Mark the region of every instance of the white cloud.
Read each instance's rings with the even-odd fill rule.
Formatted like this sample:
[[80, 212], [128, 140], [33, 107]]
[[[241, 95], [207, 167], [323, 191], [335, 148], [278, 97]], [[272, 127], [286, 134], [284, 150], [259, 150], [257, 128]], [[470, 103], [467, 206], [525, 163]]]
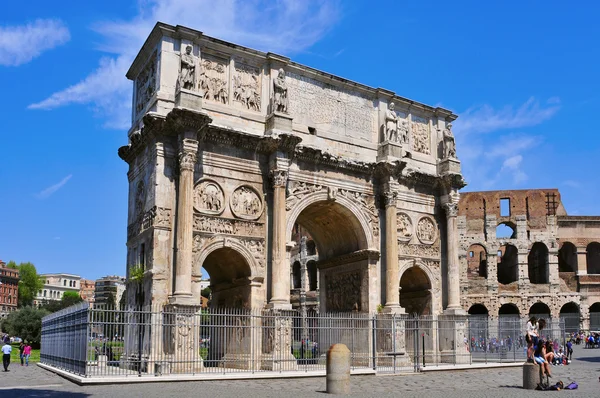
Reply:
[[518, 167], [521, 163], [523, 159], [524, 158], [520, 155], [516, 155], [506, 159], [503, 163], [502, 166], [501, 171], [510, 170], [514, 170], [518, 168]]
[[65, 43], [70, 40], [70, 33], [67, 27], [62, 21], [54, 19], [38, 19], [33, 22], [24, 25], [10, 26], [0, 26], [0, 65], [9, 66], [16, 66], [27, 63], [39, 56], [45, 51]]
[[455, 129], [459, 135], [464, 135], [480, 133], [486, 133], [506, 129], [512, 129], [537, 125], [551, 118], [560, 108], [560, 103], [558, 97], [552, 97], [546, 101], [546, 105], [540, 105], [539, 101], [532, 96], [528, 100], [516, 109], [511, 106], [506, 106], [501, 109], [495, 109], [487, 104], [480, 106], [473, 107], [460, 114], [454, 125]]
[[531, 148], [541, 143], [543, 139], [542, 137], [523, 134], [513, 134], [499, 137], [492, 146], [492, 149], [486, 152], [486, 155], [490, 157], [509, 157]]
[[91, 104], [98, 114], [106, 118], [108, 127], [127, 128], [130, 122], [132, 85], [125, 77], [126, 72], [156, 21], [198, 29], [208, 35], [262, 50], [288, 54], [303, 51], [319, 40], [339, 18], [339, 1], [309, 0], [282, 0], [278, 1], [252, 0], [140, 0], [138, 16], [128, 21], [106, 22], [97, 23], [92, 28], [104, 38], [97, 49], [115, 56], [102, 59], [99, 68], [78, 83], [57, 92], [44, 100], [30, 105], [29, 109], [51, 109], [72, 104]]
[[59, 182], [43, 190], [36, 195], [39, 199], [45, 199], [47, 198], [56, 192], [60, 189], [72, 178], [72, 173], [64, 178]]

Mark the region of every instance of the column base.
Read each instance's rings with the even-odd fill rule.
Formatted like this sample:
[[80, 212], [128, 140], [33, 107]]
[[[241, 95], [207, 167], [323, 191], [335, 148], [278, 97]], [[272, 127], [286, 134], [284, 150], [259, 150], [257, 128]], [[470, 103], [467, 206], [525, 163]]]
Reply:
[[189, 294], [190, 295], [180, 295], [176, 294], [169, 297], [169, 303], [170, 305], [191, 306], [200, 306], [200, 303], [195, 299], [193, 295]]
[[391, 305], [387, 305], [383, 308], [382, 312], [386, 314], [406, 314], [406, 313], [405, 309], [398, 304], [393, 304]]
[[288, 302], [271, 301], [271, 302], [267, 304], [266, 308], [269, 309], [288, 310], [292, 310], [292, 304]]
[[456, 306], [458, 307], [450, 307], [446, 308], [443, 312], [443, 315], [468, 315], [468, 314], [463, 308]]

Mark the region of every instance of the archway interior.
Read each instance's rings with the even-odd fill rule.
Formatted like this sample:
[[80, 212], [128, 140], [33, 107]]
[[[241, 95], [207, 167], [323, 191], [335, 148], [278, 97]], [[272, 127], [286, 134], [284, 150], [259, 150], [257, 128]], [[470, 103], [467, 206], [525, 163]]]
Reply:
[[292, 268], [292, 279], [293, 283], [292, 288], [295, 289], [300, 289], [301, 287], [301, 265], [299, 261], [297, 261], [293, 263]]
[[587, 247], [586, 251], [587, 263], [587, 274], [600, 274], [600, 243], [596, 242], [591, 242]]
[[489, 313], [488, 309], [482, 304], [474, 304], [469, 308], [468, 313], [471, 315], [483, 315], [487, 316]]
[[467, 259], [467, 273], [468, 279], [474, 279], [487, 278], [487, 253], [484, 247], [478, 244], [474, 244], [469, 247]]
[[575, 303], [571, 302], [562, 306], [560, 313], [560, 317], [564, 322], [565, 332], [570, 333], [579, 331], [580, 327], [580, 315], [579, 306]]
[[408, 314], [427, 315], [432, 315], [432, 309], [431, 283], [424, 271], [417, 267], [412, 267], [405, 271], [400, 280], [400, 305], [405, 309]]
[[249, 284], [249, 279], [251, 275], [251, 270], [249, 265], [241, 254], [234, 249], [226, 247], [215, 250], [209, 254], [202, 265], [210, 277], [212, 294], [211, 307], [244, 308], [251, 308], [251, 290]]
[[559, 268], [559, 272], [576, 272], [578, 267], [577, 260], [577, 251], [576, 247], [573, 243], [569, 242], [565, 242], [559, 250], [558, 252]]
[[498, 254], [497, 276], [499, 284], [509, 284], [518, 281], [518, 251], [516, 247], [512, 245], [504, 245], [499, 249]]
[[550, 308], [546, 304], [541, 302], [537, 302], [530, 307], [529, 313], [529, 317], [534, 316], [538, 319], [544, 319], [548, 320], [551, 316]]
[[351, 253], [359, 250], [369, 248], [361, 224], [353, 213], [348, 209], [336, 202], [332, 201], [323, 201], [312, 204], [302, 211], [298, 217], [296, 222], [307, 230], [313, 238], [317, 248], [319, 260], [323, 260]]
[[513, 339], [513, 341], [521, 335], [521, 331], [522, 327], [521, 322], [519, 309], [513, 304], [505, 304], [500, 307], [498, 314], [499, 330], [499, 336], [502, 338], [509, 337]]
[[549, 275], [548, 252], [546, 245], [540, 242], [535, 242], [531, 249], [528, 256], [528, 265], [529, 279], [532, 284], [545, 284], [549, 283]]
[[600, 329], [600, 303], [596, 302], [589, 307], [590, 329], [590, 330], [595, 331], [599, 331]]

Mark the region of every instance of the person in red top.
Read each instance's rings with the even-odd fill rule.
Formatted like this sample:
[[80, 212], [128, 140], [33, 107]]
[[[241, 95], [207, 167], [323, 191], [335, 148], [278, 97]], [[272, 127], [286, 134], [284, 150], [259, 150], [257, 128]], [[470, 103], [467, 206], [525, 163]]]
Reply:
[[28, 362], [30, 357], [32, 348], [31, 348], [30, 344], [26, 342], [25, 345], [23, 352], [23, 355], [25, 359], [25, 363], [27, 367], [28, 366]]

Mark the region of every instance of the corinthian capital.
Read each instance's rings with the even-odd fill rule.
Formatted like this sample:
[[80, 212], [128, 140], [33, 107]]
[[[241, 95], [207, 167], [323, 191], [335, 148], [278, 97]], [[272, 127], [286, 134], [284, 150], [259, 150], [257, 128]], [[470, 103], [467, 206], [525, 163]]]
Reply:
[[458, 205], [455, 203], [447, 203], [443, 205], [443, 206], [447, 216], [450, 217], [456, 217], [458, 214]]
[[193, 171], [197, 160], [197, 154], [195, 151], [183, 150], [179, 152], [179, 166], [180, 170], [186, 170]]
[[388, 190], [383, 193], [384, 206], [387, 207], [392, 206], [396, 206], [397, 196], [397, 192], [391, 191]]
[[271, 170], [270, 174], [270, 178], [271, 184], [273, 188], [278, 187], [286, 187], [288, 177], [288, 173], [286, 170], [276, 169], [275, 170]]

